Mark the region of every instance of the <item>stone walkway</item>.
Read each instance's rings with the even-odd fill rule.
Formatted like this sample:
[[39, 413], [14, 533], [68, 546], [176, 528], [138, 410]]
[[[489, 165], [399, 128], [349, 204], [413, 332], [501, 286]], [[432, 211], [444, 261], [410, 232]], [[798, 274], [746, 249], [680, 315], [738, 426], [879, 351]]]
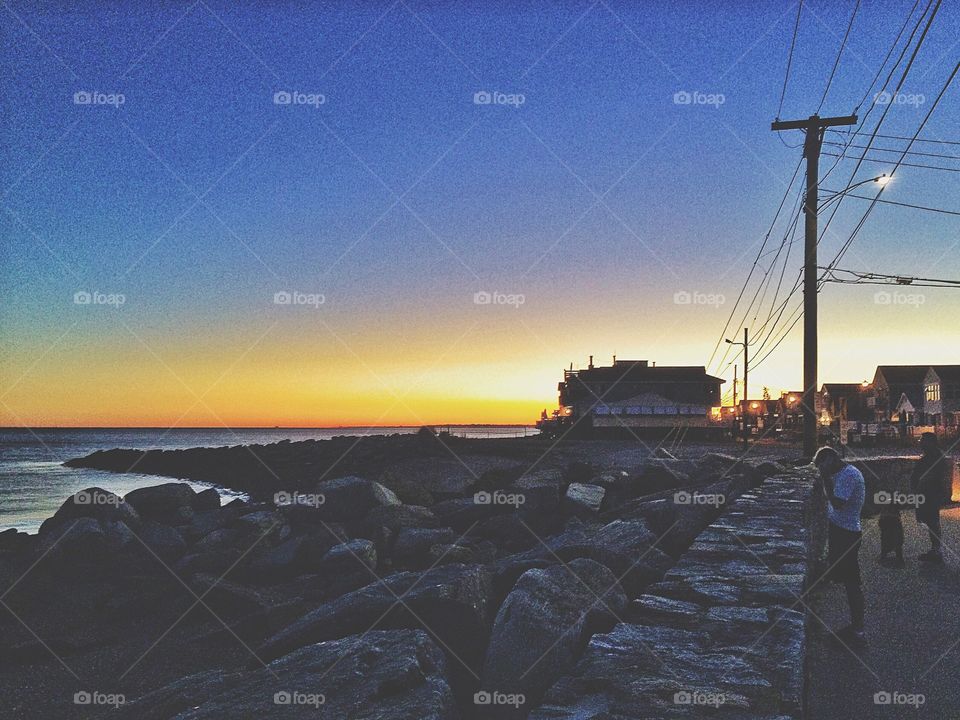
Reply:
[[[960, 508], [952, 508], [942, 513], [946, 565], [929, 568], [917, 562], [916, 556], [929, 548], [926, 530], [916, 523], [912, 513], [903, 513], [907, 567], [900, 569], [878, 565], [879, 533], [875, 517], [864, 522], [864, 544], [860, 555], [866, 598], [868, 648], [856, 653], [832, 644], [821, 620], [812, 618], [808, 649], [809, 675], [807, 717], [818, 720], [861, 718], [934, 718], [943, 720], [960, 718], [960, 525]], [[820, 585], [810, 596], [810, 607], [820, 619], [834, 629], [847, 623], [845, 596], [841, 587]], [[875, 702], [875, 693], [902, 693], [889, 704]], [[924, 702], [918, 705], [919, 699], [910, 696], [922, 695]]]

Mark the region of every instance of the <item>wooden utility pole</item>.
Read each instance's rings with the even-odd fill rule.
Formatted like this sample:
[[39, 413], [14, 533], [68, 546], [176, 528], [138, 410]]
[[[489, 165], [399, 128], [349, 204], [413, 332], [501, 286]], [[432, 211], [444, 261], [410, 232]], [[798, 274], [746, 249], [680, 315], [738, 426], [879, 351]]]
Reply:
[[804, 300], [803, 397], [802, 401], [803, 419], [803, 453], [808, 458], [812, 458], [816, 450], [817, 440], [817, 421], [815, 409], [817, 378], [817, 297], [818, 281], [817, 276], [818, 212], [818, 177], [819, 159], [824, 131], [829, 126], [853, 125], [857, 123], [857, 115], [823, 118], [815, 114], [804, 120], [774, 121], [770, 128], [775, 131], [798, 129], [805, 131], [804, 156], [807, 162], [806, 175], [806, 193], [804, 206], [805, 220], [805, 255], [803, 284]]
[[749, 414], [748, 379], [749, 355], [748, 328], [745, 327], [743, 344], [744, 356], [743, 390], [744, 412], [744, 448], [746, 449], [748, 445], [750, 435]]
[[733, 400], [732, 404], [735, 409], [737, 406], [737, 385], [738, 379], [737, 372], [738, 374], [738, 369], [737, 365], [734, 365], [733, 382]]

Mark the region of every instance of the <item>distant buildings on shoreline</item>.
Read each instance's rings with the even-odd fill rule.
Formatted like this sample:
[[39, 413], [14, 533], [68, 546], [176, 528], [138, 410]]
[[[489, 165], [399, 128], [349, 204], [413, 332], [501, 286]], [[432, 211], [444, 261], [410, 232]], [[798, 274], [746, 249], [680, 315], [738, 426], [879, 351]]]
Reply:
[[[611, 365], [595, 366], [592, 355], [587, 368], [565, 370], [558, 388], [558, 408], [549, 415], [545, 409], [537, 426], [547, 432], [571, 432], [582, 435], [693, 433], [698, 436], [742, 435], [745, 429], [752, 436], [800, 432], [803, 417], [802, 390], [783, 392], [778, 398], [744, 399], [734, 405], [721, 404], [723, 379], [709, 375], [704, 366], [658, 366], [645, 360], [614, 360]], [[862, 442], [876, 439], [905, 440], [927, 430], [950, 436], [960, 433], [960, 365], [878, 365], [872, 382], [844, 383], [825, 382], [817, 392], [815, 412], [826, 435], [841, 438], [841, 442]]]

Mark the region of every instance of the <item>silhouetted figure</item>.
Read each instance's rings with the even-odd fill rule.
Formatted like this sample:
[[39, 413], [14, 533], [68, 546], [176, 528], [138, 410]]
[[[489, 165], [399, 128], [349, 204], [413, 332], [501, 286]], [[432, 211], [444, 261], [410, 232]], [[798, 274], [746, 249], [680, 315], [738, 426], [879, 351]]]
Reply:
[[861, 513], [865, 497], [865, 482], [863, 476], [857, 468], [843, 461], [838, 452], [832, 447], [821, 447], [812, 460], [820, 475], [819, 485], [826, 499], [828, 526], [828, 579], [844, 584], [852, 623], [833, 634], [844, 644], [865, 645], [864, 624], [864, 598], [858, 557], [862, 538]]
[[878, 520], [881, 544], [880, 553], [880, 563], [887, 563], [889, 553], [894, 553], [894, 562], [899, 568], [904, 565], [903, 547], [904, 543], [904, 533], [900, 508], [892, 501], [889, 505], [882, 506]]
[[918, 500], [916, 518], [919, 523], [926, 525], [929, 531], [931, 543], [931, 550], [920, 555], [918, 559], [925, 562], [943, 563], [941, 536], [940, 509], [950, 501], [952, 475], [950, 462], [939, 447], [937, 437], [933, 432], [922, 433], [920, 444], [923, 454], [916, 466], [911, 477], [911, 489], [923, 498]]

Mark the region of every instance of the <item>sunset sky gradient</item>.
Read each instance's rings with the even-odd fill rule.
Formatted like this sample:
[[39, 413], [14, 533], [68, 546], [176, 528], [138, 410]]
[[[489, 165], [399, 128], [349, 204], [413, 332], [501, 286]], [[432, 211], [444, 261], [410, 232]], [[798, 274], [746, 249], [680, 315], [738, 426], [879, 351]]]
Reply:
[[[291, 3], [243, 4], [201, 0], [195, 3], [73, 3], [54, 9], [16, 1], [4, 7], [0, 284], [0, 425], [235, 426], [531, 422], [555, 401], [563, 367], [618, 357], [705, 366], [800, 155], [801, 133], [772, 133], [796, 11], [796, 3], [437, 2], [345, 3], [323, 8]], [[821, 295], [821, 383], [868, 380], [877, 364], [958, 362], [960, 290], [928, 289], [916, 304], [875, 303], [877, 288], [827, 285]], [[960, 279], [960, 218], [887, 205], [875, 209], [842, 265], [859, 270]], [[782, 117], [804, 117], [816, 110], [854, 3], [805, 2]], [[838, 116], [855, 110], [913, 3], [891, 0], [862, 6], [821, 114]], [[957, 60], [960, 9], [944, 4], [903, 89], [925, 101], [892, 107], [881, 132], [911, 136]], [[904, 167], [883, 198], [960, 212], [960, 173]], [[800, 325], [751, 377], [751, 396], [800, 386]], [[956, 83], [944, 97], [921, 136], [957, 142], [960, 113]], [[844, 242], [868, 203], [846, 199], [821, 247], [828, 260]], [[478, 90], [524, 95], [519, 107], [474, 104]], [[278, 90], [324, 95], [319, 106], [274, 104]], [[123, 105], [74, 104], [78, 90], [124, 95]], [[274, 304], [278, 291], [323, 295], [320, 306]], [[123, 294], [122, 306], [74, 303], [75, 292]], [[676, 92], [723, 95], [720, 105], [675, 104]], [[522, 295], [522, 304], [475, 304], [476, 292]], [[678, 291], [724, 297], [721, 305], [676, 304]], [[854, 163], [845, 160], [823, 187], [845, 186]], [[960, 156], [960, 146], [931, 144], [921, 149]], [[855, 180], [882, 173], [887, 166], [866, 163]], [[734, 368], [715, 361], [709, 369], [729, 381]], [[802, 257], [795, 246], [787, 274], [795, 278]], [[960, 160], [930, 158], [925, 163], [960, 168]]]

